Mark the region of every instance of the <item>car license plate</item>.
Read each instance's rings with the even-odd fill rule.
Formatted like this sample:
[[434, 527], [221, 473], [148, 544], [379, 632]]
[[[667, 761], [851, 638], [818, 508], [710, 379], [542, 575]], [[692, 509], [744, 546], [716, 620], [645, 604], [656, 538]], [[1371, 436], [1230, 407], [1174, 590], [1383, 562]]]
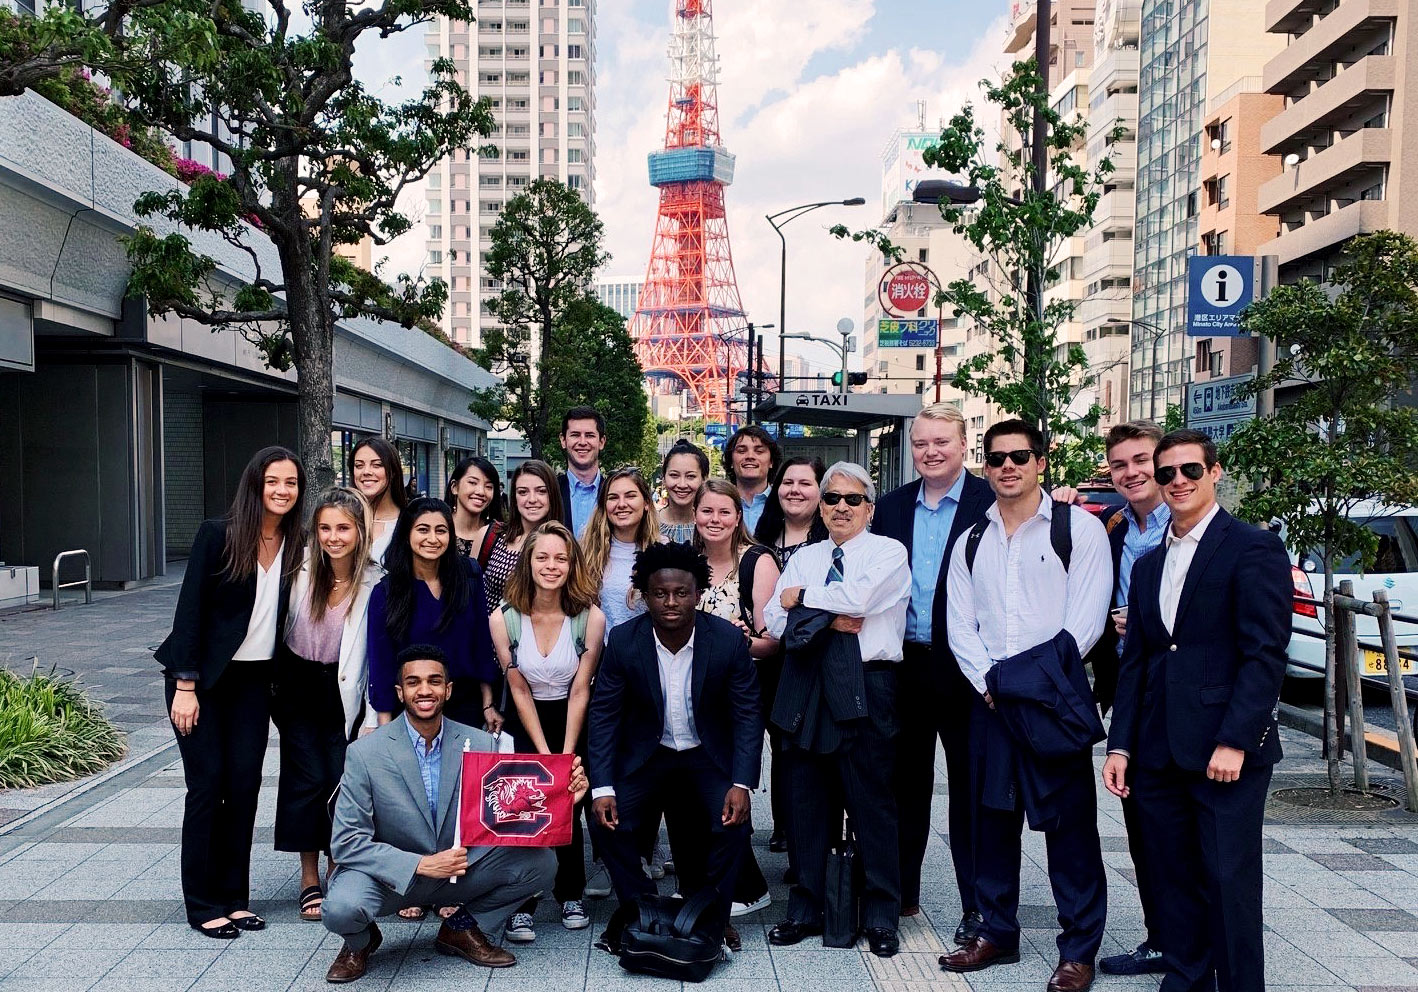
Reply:
[[[1385, 655], [1378, 651], [1364, 649], [1362, 653], [1364, 662], [1364, 674], [1369, 675], [1387, 675], [1387, 668]], [[1414, 673], [1414, 661], [1410, 658], [1399, 656], [1399, 672], [1406, 675]]]

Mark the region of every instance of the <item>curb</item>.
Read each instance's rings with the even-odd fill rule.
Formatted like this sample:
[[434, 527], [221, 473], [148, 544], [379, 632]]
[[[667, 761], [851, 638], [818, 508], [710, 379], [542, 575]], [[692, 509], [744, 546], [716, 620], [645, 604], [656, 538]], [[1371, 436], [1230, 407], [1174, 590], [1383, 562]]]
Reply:
[[[1365, 736], [1367, 759], [1401, 773], [1400, 751], [1396, 732], [1366, 723]], [[1281, 725], [1306, 733], [1323, 741], [1324, 731], [1323, 711], [1317, 707], [1304, 707], [1281, 701], [1278, 707], [1278, 721]], [[1347, 731], [1343, 749], [1347, 755], [1349, 739]]]
[[29, 824], [57, 812], [72, 800], [77, 799], [118, 779], [142, 768], [175, 747], [177, 743], [175, 739], [152, 748], [146, 753], [112, 766], [65, 793], [0, 826], [0, 839]]

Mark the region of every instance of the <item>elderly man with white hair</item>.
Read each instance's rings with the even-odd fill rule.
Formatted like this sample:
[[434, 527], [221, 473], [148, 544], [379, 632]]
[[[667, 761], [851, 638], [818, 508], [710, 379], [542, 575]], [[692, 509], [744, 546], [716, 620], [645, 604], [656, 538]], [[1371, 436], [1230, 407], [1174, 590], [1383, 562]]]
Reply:
[[911, 583], [907, 551], [899, 541], [869, 532], [877, 490], [865, 468], [840, 461], [826, 471], [821, 486], [821, 513], [830, 537], [796, 552], [791, 558], [763, 615], [772, 635], [785, 638], [788, 650], [777, 696], [769, 707], [770, 719], [784, 731], [787, 788], [793, 811], [789, 839], [799, 877], [790, 894], [787, 918], [769, 931], [769, 942], [782, 947], [822, 933], [828, 852], [841, 839], [844, 809], [850, 820], [865, 881], [861, 896], [861, 923], [873, 952], [886, 958], [899, 949], [900, 876], [895, 798], [891, 790], [896, 722], [896, 665], [901, 661]]

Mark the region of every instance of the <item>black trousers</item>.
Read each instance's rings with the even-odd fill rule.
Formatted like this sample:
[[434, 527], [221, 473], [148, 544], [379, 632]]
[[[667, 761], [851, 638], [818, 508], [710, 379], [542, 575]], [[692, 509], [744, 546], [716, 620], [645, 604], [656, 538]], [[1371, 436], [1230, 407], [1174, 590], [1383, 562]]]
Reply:
[[[199, 709], [197, 723], [189, 735], [176, 734], [187, 789], [181, 839], [181, 873], [187, 920], [195, 926], [249, 907], [250, 857], [263, 762], [269, 734], [271, 695], [271, 663], [267, 661], [231, 661], [214, 685], [197, 687]], [[175, 681], [167, 681], [166, 696], [169, 709], [176, 694]]]
[[898, 806], [898, 828], [902, 906], [920, 905], [922, 864], [931, 830], [931, 805], [934, 792], [935, 743], [938, 734], [945, 751], [948, 793], [948, 838], [962, 913], [975, 910], [974, 797], [971, 784], [969, 750], [969, 723], [974, 690], [951, 660], [945, 672], [929, 646], [907, 642], [903, 647], [903, 660], [899, 668], [897, 692], [899, 733], [897, 737], [893, 784]]
[[1154, 869], [1157, 887], [1167, 895], [1156, 904], [1163, 953], [1168, 969], [1161, 985], [1163, 992], [1200, 992], [1217, 988], [1222, 992], [1262, 992], [1264, 987], [1262, 823], [1273, 767], [1245, 764], [1237, 782], [1220, 783], [1207, 780], [1205, 773], [1183, 770], [1174, 765], [1158, 770], [1129, 767], [1129, 780], [1140, 818], [1147, 859]]
[[788, 787], [793, 806], [790, 843], [796, 857], [798, 882], [790, 889], [788, 917], [807, 924], [822, 923], [827, 859], [832, 845], [841, 837], [844, 810], [851, 820], [865, 882], [861, 900], [862, 927], [896, 929], [901, 907], [897, 809], [890, 772], [895, 756], [896, 673], [890, 667], [865, 672], [868, 718], [851, 728], [850, 736], [834, 754], [815, 754], [792, 745], [786, 750]]
[[1120, 800], [1128, 841], [1130, 855], [1134, 868], [1148, 946], [1159, 951], [1163, 940], [1160, 922], [1160, 884], [1147, 854], [1144, 830], [1135, 795]]
[[[553, 849], [557, 859], [557, 873], [552, 891], [557, 903], [581, 899], [586, 883], [585, 858], [585, 841], [581, 826], [583, 815], [589, 823], [589, 798], [573, 809], [572, 843]], [[569, 708], [569, 699], [533, 700], [543, 735], [549, 749], [558, 750], [564, 745]], [[531, 754], [535, 748], [517, 716], [516, 706], [509, 703], [504, 730], [512, 732], [518, 751]], [[574, 751], [586, 760], [586, 727], [583, 720], [582, 733]], [[534, 914], [538, 899], [533, 895], [518, 911]]]
[[640, 768], [615, 785], [619, 824], [614, 831], [602, 831], [601, 852], [621, 905], [609, 929], [614, 930], [638, 896], [656, 893], [657, 887], [641, 868], [640, 839], [647, 823], [657, 824], [662, 814], [667, 824], [682, 895], [688, 898], [712, 885], [720, 894], [715, 911], [727, 922], [737, 872], [749, 845], [749, 826], [725, 827], [721, 821], [724, 799], [733, 782], [697, 747], [682, 752], [662, 747]]
[[280, 769], [274, 835], [274, 849], [286, 852], [328, 851], [331, 831], [329, 801], [340, 783], [349, 741], [345, 726], [345, 715], [339, 693], [338, 665], [317, 663], [283, 650], [278, 660], [273, 714], [280, 736]]

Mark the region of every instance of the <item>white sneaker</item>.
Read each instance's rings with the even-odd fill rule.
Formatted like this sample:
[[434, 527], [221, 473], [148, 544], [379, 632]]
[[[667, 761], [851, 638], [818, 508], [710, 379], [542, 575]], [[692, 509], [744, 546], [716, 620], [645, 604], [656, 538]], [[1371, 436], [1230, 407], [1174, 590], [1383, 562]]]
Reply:
[[666, 873], [664, 850], [663, 845], [655, 844], [649, 863], [642, 859], [642, 866], [645, 873], [650, 879], [657, 881], [664, 878]]
[[607, 871], [603, 863], [593, 863], [593, 870], [584, 889], [584, 894], [590, 898], [603, 898], [609, 896], [612, 891], [612, 885]]
[[763, 895], [755, 901], [748, 903], [735, 902], [731, 904], [731, 917], [738, 917], [752, 914], [767, 908], [772, 902], [770, 893], [765, 891]]
[[562, 904], [562, 910], [561, 917], [564, 928], [571, 930], [579, 930], [589, 926], [590, 921], [581, 900], [568, 900]]
[[505, 937], [507, 941], [518, 943], [529, 943], [535, 940], [536, 935], [532, 915], [527, 913], [516, 913], [510, 918], [505, 931]]

